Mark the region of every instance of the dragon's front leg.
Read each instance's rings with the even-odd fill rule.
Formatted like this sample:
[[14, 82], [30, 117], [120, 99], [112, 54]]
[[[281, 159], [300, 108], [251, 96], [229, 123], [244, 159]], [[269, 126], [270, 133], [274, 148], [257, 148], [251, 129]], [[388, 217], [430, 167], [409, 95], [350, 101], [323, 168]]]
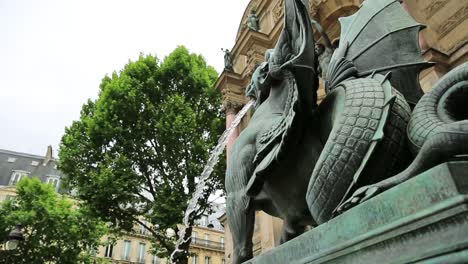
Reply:
[[231, 230], [233, 242], [233, 264], [239, 264], [252, 258], [253, 247], [252, 240], [255, 219], [253, 207], [249, 203], [251, 199], [246, 193], [246, 188], [249, 178], [252, 174], [253, 169], [252, 164], [256, 152], [255, 145], [255, 133], [247, 129], [239, 137], [234, 144], [232, 149], [227, 168], [226, 177], [226, 189], [227, 193], [226, 206], [226, 211], [228, 223]]

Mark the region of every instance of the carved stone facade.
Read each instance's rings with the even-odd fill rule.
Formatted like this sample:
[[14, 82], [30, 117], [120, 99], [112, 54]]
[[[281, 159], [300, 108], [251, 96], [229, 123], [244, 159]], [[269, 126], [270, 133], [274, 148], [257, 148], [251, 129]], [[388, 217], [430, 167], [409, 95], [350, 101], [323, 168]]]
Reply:
[[[234, 46], [231, 50], [234, 63], [234, 72], [222, 72], [215, 86], [223, 94], [223, 102], [226, 112], [226, 126], [230, 125], [236, 114], [248, 100], [244, 95], [244, 91], [250, 82], [251, 75], [256, 66], [264, 60], [264, 54], [266, 50], [274, 47], [283, 26], [283, 14], [284, 4], [283, 0], [252, 0], [247, 7], [242, 17]], [[405, 0], [403, 4], [408, 12], [419, 22], [428, 26], [420, 33], [420, 46], [426, 59], [437, 63], [435, 66], [422, 72], [420, 76], [421, 85], [425, 91], [431, 88], [435, 82], [450, 70], [468, 59], [468, 27], [466, 27], [468, 15], [468, 1], [450, 0], [417, 0], [411, 1]], [[309, 0], [309, 10], [312, 17], [319, 22], [327, 33], [332, 43], [339, 43], [340, 25], [337, 18], [351, 15], [357, 11], [363, 0]], [[278, 243], [281, 226], [281, 220], [269, 216], [262, 212], [257, 212], [256, 217], [257, 228], [254, 235], [254, 254], [259, 254], [275, 247]], [[248, 15], [253, 8], [260, 20], [260, 32], [252, 31], [245, 26]], [[232, 143], [249, 121], [249, 114], [230, 140], [227, 147], [228, 156]], [[230, 263], [232, 249], [227, 241], [226, 246], [226, 263]], [[317, 94], [319, 102], [325, 95], [322, 84]], [[316, 32], [316, 39], [321, 43], [320, 34]], [[229, 239], [230, 235], [226, 233], [226, 238]]]
[[405, 1], [408, 12], [419, 22], [428, 26], [421, 33], [420, 44], [423, 50], [423, 54], [426, 59], [437, 63], [434, 67], [424, 71], [421, 75], [421, 85], [425, 91], [431, 88], [434, 83], [450, 70], [468, 60], [468, 28], [466, 24], [468, 20], [468, 2], [455, 0], [433, 0], [431, 1], [417, 0], [415, 1]]

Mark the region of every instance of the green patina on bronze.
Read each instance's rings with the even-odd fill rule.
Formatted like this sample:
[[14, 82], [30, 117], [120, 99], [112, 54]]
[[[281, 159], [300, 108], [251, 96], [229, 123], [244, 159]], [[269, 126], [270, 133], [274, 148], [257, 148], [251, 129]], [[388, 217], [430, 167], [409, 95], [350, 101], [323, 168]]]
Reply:
[[[252, 239], [255, 209], [284, 219], [281, 242], [285, 242], [303, 233], [307, 225], [315, 226], [325, 223], [340, 213], [455, 156], [468, 154], [468, 111], [463, 102], [468, 100], [468, 64], [463, 64], [446, 75], [431, 92], [423, 96], [418, 81], [419, 71], [432, 65], [422, 59], [417, 37], [423, 26], [412, 19], [396, 0], [374, 0], [364, 2], [360, 10], [352, 16], [340, 19], [342, 30], [339, 47], [334, 53], [324, 75], [327, 95], [320, 105], [317, 104], [318, 64], [312, 28], [316, 23], [310, 19], [306, 6], [299, 0], [285, 0], [284, 28], [274, 49], [267, 51], [264, 62], [254, 72], [251, 83], [246, 90], [246, 95], [257, 100], [256, 109], [249, 124], [234, 143], [228, 164], [226, 178], [228, 222], [233, 236], [233, 264], [252, 258]], [[325, 71], [325, 63], [320, 63], [321, 72]]]

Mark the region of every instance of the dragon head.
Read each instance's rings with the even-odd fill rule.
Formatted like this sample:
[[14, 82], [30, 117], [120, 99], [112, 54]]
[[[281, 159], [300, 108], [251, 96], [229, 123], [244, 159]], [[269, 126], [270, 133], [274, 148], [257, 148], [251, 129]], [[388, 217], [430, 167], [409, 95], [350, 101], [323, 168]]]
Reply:
[[273, 51], [274, 50], [267, 50], [265, 54], [265, 61], [258, 66], [255, 70], [252, 76], [250, 84], [246, 87], [245, 94], [248, 97], [256, 100], [256, 105], [258, 106], [260, 104], [268, 97], [270, 89], [270, 81], [267, 79], [269, 71], [269, 60]]

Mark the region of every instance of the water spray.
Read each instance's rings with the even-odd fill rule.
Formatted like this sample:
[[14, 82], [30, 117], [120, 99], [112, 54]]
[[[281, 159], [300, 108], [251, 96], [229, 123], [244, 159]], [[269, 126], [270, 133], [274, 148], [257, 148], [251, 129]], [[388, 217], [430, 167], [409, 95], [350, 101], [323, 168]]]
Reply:
[[226, 129], [220, 137], [218, 143], [212, 151], [202, 173], [199, 178], [195, 191], [192, 196], [188, 204], [183, 220], [184, 227], [178, 232], [179, 238], [176, 243], [176, 246], [170, 257], [170, 263], [174, 263], [174, 256], [178, 253], [184, 251], [179, 248], [182, 244], [187, 243], [191, 238], [184, 239], [186, 232], [190, 227], [189, 221], [191, 216], [196, 210], [198, 201], [201, 197], [203, 193], [203, 189], [206, 187], [206, 182], [213, 171], [215, 166], [219, 160], [219, 156], [221, 155], [233, 133], [240, 123], [242, 119], [250, 108], [255, 105], [255, 100], [250, 100], [239, 112], [231, 123], [228, 129]]

